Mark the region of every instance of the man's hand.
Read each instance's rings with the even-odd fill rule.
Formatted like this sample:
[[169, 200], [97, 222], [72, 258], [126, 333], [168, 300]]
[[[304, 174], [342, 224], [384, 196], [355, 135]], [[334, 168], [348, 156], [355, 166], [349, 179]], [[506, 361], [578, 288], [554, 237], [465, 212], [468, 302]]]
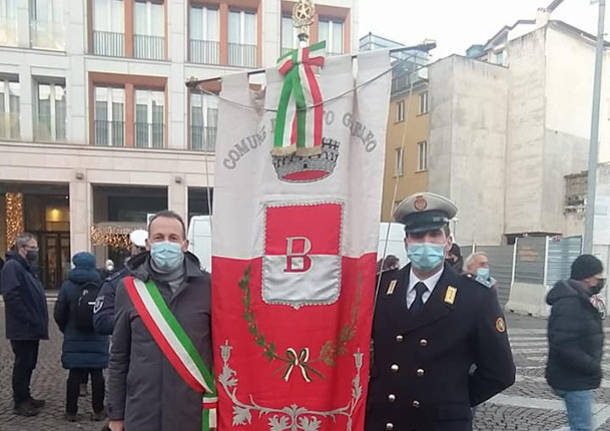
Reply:
[[122, 420], [110, 420], [108, 426], [111, 431], [124, 431], [124, 421]]

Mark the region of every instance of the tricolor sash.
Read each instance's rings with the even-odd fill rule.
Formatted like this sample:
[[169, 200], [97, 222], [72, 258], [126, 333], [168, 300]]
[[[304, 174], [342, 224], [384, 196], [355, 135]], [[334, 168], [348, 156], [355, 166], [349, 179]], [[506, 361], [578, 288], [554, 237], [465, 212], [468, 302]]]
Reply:
[[130, 298], [142, 320], [160, 349], [182, 379], [196, 392], [203, 394], [202, 407], [202, 431], [209, 431], [216, 428], [217, 410], [217, 395], [213, 373], [206, 366], [189, 337], [168, 307], [153, 280], [149, 280], [146, 284], [135, 277], [125, 277], [125, 286]]

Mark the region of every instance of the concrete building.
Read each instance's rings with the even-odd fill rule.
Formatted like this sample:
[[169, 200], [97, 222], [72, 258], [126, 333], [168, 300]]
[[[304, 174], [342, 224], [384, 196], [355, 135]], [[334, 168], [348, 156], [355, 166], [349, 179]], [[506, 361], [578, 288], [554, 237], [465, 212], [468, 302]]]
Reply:
[[[565, 202], [565, 176], [586, 169], [591, 113], [592, 81], [596, 38], [561, 21], [551, 20], [546, 12], [540, 10], [536, 22], [523, 21], [498, 33], [486, 45], [469, 50], [476, 58], [452, 56], [432, 64], [429, 69], [430, 101], [430, 128], [428, 178], [428, 190], [448, 195], [455, 200], [460, 209], [456, 232], [457, 241], [464, 244], [475, 243], [489, 245], [512, 243], [516, 237], [527, 235], [553, 235], [566, 233]], [[600, 160], [608, 160], [609, 142], [608, 92], [606, 81], [602, 86], [602, 99], [600, 133]]]
[[[169, 207], [185, 217], [208, 213], [208, 198], [214, 183], [214, 155], [217, 105], [214, 96], [187, 90], [184, 82], [191, 77], [204, 78], [256, 67], [273, 65], [280, 54], [296, 46], [296, 36], [289, 17], [294, 2], [278, 0], [85, 0], [0, 0], [0, 250], [11, 248], [16, 232], [26, 229], [40, 236], [42, 278], [48, 288], [55, 288], [65, 276], [73, 253], [83, 250], [95, 250], [100, 265], [107, 256], [122, 261], [127, 232], [135, 226], [145, 226], [147, 214]], [[328, 55], [350, 52], [357, 35], [357, 0], [317, 0], [315, 21], [311, 33], [312, 42], [327, 40]], [[208, 87], [218, 92], [218, 84]]]

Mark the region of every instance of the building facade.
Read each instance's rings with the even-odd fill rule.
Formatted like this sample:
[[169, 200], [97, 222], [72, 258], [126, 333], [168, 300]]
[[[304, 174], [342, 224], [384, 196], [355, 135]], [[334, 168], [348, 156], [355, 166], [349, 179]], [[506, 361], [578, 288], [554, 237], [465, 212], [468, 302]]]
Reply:
[[[70, 267], [70, 255], [83, 250], [95, 251], [100, 266], [107, 257], [123, 260], [129, 229], [146, 226], [146, 215], [168, 207], [186, 218], [210, 212], [214, 176], [217, 100], [209, 93], [189, 90], [184, 83], [192, 77], [203, 79], [247, 69], [273, 65], [280, 55], [296, 46], [296, 36], [290, 18], [293, 2], [277, 0], [147, 0], [0, 0], [0, 250], [9, 249], [18, 230], [34, 231], [40, 239], [42, 276], [48, 289], [57, 287]], [[327, 40], [327, 55], [351, 52], [357, 31], [357, 0], [316, 0], [316, 18], [311, 30], [311, 41]], [[205, 89], [215, 94], [221, 86], [215, 81]]]

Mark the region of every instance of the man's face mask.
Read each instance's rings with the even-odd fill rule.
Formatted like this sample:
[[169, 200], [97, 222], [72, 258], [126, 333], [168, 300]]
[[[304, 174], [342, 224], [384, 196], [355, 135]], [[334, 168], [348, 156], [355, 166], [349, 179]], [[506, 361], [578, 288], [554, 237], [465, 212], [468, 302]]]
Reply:
[[606, 279], [600, 278], [595, 285], [590, 288], [593, 294], [597, 294], [605, 287]]

